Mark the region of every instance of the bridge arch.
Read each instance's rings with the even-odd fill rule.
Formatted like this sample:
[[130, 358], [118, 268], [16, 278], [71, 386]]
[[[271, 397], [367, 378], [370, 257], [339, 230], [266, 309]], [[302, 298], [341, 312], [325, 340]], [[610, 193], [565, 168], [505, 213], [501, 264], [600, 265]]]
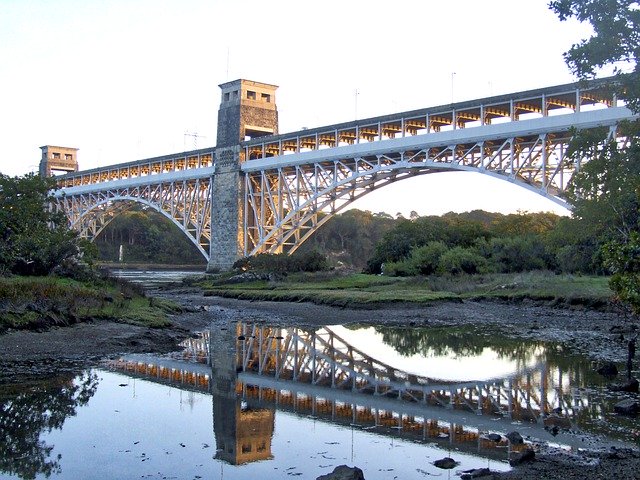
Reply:
[[[570, 177], [563, 170], [565, 147], [569, 138], [543, 140], [529, 140], [529, 144], [524, 150], [517, 139], [510, 139], [493, 150], [487, 150], [482, 144], [463, 150], [456, 146], [448, 146], [435, 152], [425, 149], [417, 151], [402, 151], [369, 157], [362, 156], [305, 166], [285, 167], [248, 173], [246, 177], [246, 207], [245, 236], [254, 243], [247, 254], [252, 255], [262, 252], [277, 253], [288, 247], [288, 252], [293, 252], [330, 218], [367, 194], [401, 180], [423, 175], [446, 172], [474, 172], [513, 184], [551, 200], [559, 206], [570, 209], [570, 205], [561, 197]], [[540, 173], [541, 167], [532, 165], [540, 156], [546, 164], [556, 167]], [[260, 229], [252, 229], [251, 220], [255, 223], [266, 217], [276, 220], [269, 227], [263, 220]], [[480, 159], [467, 159], [474, 150], [480, 153]], [[495, 158], [509, 151], [506, 157], [492, 165]], [[526, 159], [515, 158], [524, 151]]]
[[181, 231], [198, 250], [208, 262], [209, 258], [209, 252], [205, 250], [193, 233], [177, 220], [171, 214], [155, 203], [146, 199], [130, 195], [120, 195], [98, 201], [82, 212], [76, 217], [71, 220], [70, 227], [80, 232], [81, 236], [94, 241], [101, 232], [119, 215], [130, 209], [135, 204], [141, 204], [149, 207], [167, 219]]

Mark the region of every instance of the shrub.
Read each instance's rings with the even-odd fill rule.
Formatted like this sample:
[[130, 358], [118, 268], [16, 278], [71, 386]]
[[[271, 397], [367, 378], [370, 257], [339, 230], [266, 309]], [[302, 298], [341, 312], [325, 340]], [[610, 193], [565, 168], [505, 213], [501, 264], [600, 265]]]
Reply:
[[308, 252], [296, 252], [292, 254], [270, 254], [266, 253], [240, 259], [234, 263], [233, 268], [246, 271], [274, 273], [283, 275], [284, 274], [296, 272], [313, 272], [330, 270], [330, 266], [326, 257], [318, 252], [313, 250]]
[[454, 247], [443, 254], [440, 259], [439, 273], [460, 274], [464, 273], [469, 274], [484, 273], [488, 271], [488, 261], [483, 257], [473, 248]]
[[499, 272], [509, 273], [545, 269], [550, 265], [545, 261], [546, 255], [546, 251], [543, 243], [539, 241], [534, 237], [503, 237], [501, 238], [494, 238], [489, 241], [489, 253], [491, 261]]
[[448, 251], [447, 247], [442, 241], [432, 241], [421, 247], [416, 248], [412, 251], [410, 259], [408, 261], [410, 270], [414, 273], [411, 274], [429, 275], [434, 274], [437, 270], [441, 260], [442, 255]]

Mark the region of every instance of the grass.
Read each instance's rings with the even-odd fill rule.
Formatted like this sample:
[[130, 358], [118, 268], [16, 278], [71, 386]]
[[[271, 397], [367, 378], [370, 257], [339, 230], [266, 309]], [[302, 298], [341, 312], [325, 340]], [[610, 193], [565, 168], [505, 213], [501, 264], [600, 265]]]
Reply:
[[101, 279], [90, 282], [82, 282], [65, 278], [49, 277], [10, 277], [0, 279], [0, 333], [8, 328], [19, 329], [44, 329], [54, 326], [64, 326], [91, 320], [107, 319], [137, 325], [159, 328], [170, 325], [168, 314], [177, 312], [180, 308], [173, 302], [145, 297], [139, 287], [125, 282], [111, 279]]
[[205, 295], [251, 300], [309, 302], [339, 306], [362, 307], [372, 307], [392, 303], [408, 303], [423, 304], [436, 301], [489, 300], [518, 301], [526, 299], [554, 304], [577, 305], [600, 307], [609, 303], [613, 295], [608, 286], [608, 277], [557, 275], [550, 272], [527, 272], [519, 274], [504, 274], [398, 278], [359, 274], [343, 275], [335, 274], [294, 274], [279, 280], [259, 280], [241, 283], [225, 283], [228, 277], [215, 277], [198, 283], [205, 289]]

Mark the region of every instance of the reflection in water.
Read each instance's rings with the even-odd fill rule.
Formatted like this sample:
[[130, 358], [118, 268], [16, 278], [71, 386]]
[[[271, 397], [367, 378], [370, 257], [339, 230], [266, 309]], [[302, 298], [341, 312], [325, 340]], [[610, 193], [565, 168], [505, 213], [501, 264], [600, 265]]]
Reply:
[[[372, 353], [382, 351], [383, 344], [355, 344], [353, 337], [365, 337], [363, 328], [352, 333], [333, 327], [311, 329], [270, 327], [264, 324], [239, 323], [231, 327], [204, 332], [200, 338], [184, 341], [184, 352], [172, 356], [128, 355], [108, 365], [120, 375], [102, 371], [103, 380], [91, 403], [102, 406], [87, 414], [88, 407], [65, 428], [75, 424], [75, 436], [82, 430], [83, 440], [43, 435], [48, 429], [56, 429], [96, 392], [96, 375], [84, 375], [74, 382], [66, 379], [52, 386], [3, 397], [0, 449], [3, 471], [25, 478], [54, 475], [81, 478], [86, 472], [77, 457], [96, 455], [109, 459], [112, 478], [133, 477], [180, 472], [183, 477], [222, 478], [285, 478], [294, 473], [312, 479], [341, 463], [355, 463], [368, 469], [367, 478], [387, 478], [390, 474], [380, 467], [395, 466], [393, 476], [412, 477], [418, 466], [423, 475], [441, 474], [431, 463], [436, 456], [454, 456], [462, 461], [461, 469], [491, 465], [492, 470], [504, 470], [511, 447], [505, 438], [487, 435], [518, 430], [521, 434], [570, 446], [583, 446], [579, 438], [561, 433], [556, 438], [544, 428], [548, 425], [575, 426], [605, 418], [612, 408], [583, 387], [596, 384], [587, 361], [570, 357], [561, 347], [499, 340], [482, 342], [483, 350], [492, 349], [509, 366], [507, 375], [486, 374], [484, 380], [447, 379], [421, 374], [422, 364], [478, 352], [467, 346], [467, 339], [424, 329], [381, 329], [378, 336], [402, 352], [419, 353], [416, 365], [400, 368], [391, 357], [376, 358]], [[190, 418], [170, 408], [175, 404], [174, 387], [199, 399], [189, 406], [207, 415]], [[379, 446], [388, 442], [403, 447], [392, 454]], [[109, 436], [101, 451], [88, 449]], [[351, 438], [351, 462], [348, 457], [345, 431]], [[64, 453], [61, 461], [47, 441]], [[99, 441], [91, 431], [101, 429]], [[198, 458], [186, 466], [183, 461]]]
[[54, 447], [40, 440], [41, 434], [57, 429], [62, 429], [64, 423], [67, 418], [76, 414], [77, 408], [85, 405], [94, 394], [97, 386], [97, 377], [93, 374], [85, 374], [75, 379], [71, 376], [30, 384], [27, 389], [20, 387], [21, 393], [15, 394], [11, 391], [13, 386], [5, 386], [0, 391], [0, 471], [10, 474], [14, 474], [24, 479], [33, 479], [42, 474], [48, 477], [60, 471], [59, 456], [50, 457]]
[[[275, 328], [259, 324], [238, 323], [235, 329], [207, 332], [198, 340], [190, 340], [185, 345], [185, 356], [199, 359], [199, 367], [129, 356], [115, 364], [116, 368], [147, 374], [158, 379], [174, 379], [212, 394], [214, 407], [214, 429], [219, 451], [215, 457], [236, 464], [271, 458], [271, 440], [276, 409], [386, 435], [399, 436], [423, 443], [439, 443], [496, 458], [506, 458], [507, 441], [494, 442], [482, 433], [513, 431], [513, 421], [526, 422], [517, 427], [523, 434], [546, 440], [556, 440], [544, 427], [557, 425], [568, 427], [602, 410], [601, 405], [594, 408], [585, 392], [580, 390], [592, 373], [587, 361], [568, 361], [566, 353], [555, 347], [545, 348], [539, 343], [524, 344], [510, 340], [481, 343], [483, 349], [490, 347], [499, 353], [501, 358], [516, 365], [512, 374], [481, 381], [439, 380], [400, 370], [376, 359], [350, 344], [328, 327], [311, 330], [296, 328]], [[390, 329], [385, 327], [385, 337], [405, 352], [423, 351], [425, 363], [437, 352], [445, 356], [478, 353], [471, 350], [455, 336], [412, 329]], [[578, 438], [566, 437], [560, 443], [581, 445]], [[204, 364], [211, 364], [212, 370], [207, 370]]]

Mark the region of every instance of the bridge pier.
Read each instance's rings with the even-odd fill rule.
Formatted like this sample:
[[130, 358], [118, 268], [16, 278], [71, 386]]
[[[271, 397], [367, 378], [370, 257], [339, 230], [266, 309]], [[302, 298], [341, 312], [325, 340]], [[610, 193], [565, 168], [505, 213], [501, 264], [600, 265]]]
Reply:
[[211, 233], [210, 254], [206, 272], [213, 272], [230, 270], [236, 260], [242, 256], [244, 248], [243, 215], [243, 183], [240, 169], [241, 155], [239, 146], [216, 149], [216, 168], [212, 183]]

